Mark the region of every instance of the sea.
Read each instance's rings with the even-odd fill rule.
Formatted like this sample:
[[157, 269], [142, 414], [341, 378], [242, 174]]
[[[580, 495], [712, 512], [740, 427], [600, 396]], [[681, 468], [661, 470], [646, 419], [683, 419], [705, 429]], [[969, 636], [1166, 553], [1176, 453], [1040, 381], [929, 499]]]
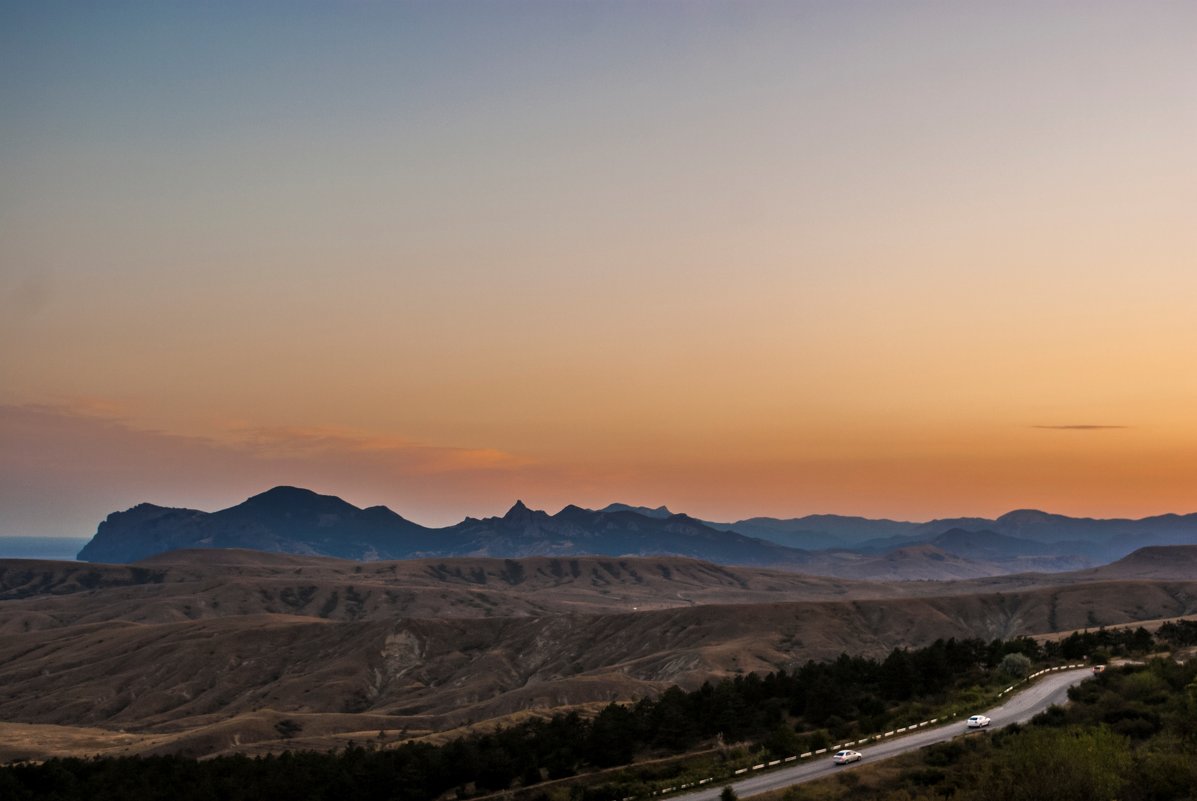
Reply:
[[25, 559], [76, 561], [76, 556], [90, 538], [66, 537], [0, 536], [0, 559], [16, 558]]

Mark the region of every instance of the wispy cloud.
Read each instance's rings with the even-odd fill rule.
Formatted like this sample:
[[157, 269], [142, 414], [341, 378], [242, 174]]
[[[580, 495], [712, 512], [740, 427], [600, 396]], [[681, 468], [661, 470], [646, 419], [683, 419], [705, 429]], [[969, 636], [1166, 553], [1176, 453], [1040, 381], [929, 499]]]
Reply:
[[495, 449], [454, 447], [417, 442], [399, 437], [339, 426], [238, 426], [228, 428], [233, 436], [232, 446], [245, 448], [265, 457], [302, 459], [335, 457], [384, 459], [414, 472], [435, 473], [459, 470], [499, 470], [527, 466], [531, 460]]
[[1085, 424], [1067, 424], [1063, 425], [1033, 425], [1031, 428], [1045, 430], [1062, 430], [1085, 431], [1114, 430], [1120, 430], [1129, 428], [1129, 426], [1121, 425]]
[[0, 405], [0, 534], [88, 534], [107, 513], [144, 501], [209, 509], [221, 508], [276, 484], [291, 484], [340, 495], [361, 506], [384, 502], [420, 522], [453, 523], [466, 513], [500, 512], [525, 490], [551, 483], [562, 468], [499, 450], [424, 442], [346, 427], [229, 426], [208, 436], [184, 435], [139, 427], [115, 405], [90, 398], [73, 404]]

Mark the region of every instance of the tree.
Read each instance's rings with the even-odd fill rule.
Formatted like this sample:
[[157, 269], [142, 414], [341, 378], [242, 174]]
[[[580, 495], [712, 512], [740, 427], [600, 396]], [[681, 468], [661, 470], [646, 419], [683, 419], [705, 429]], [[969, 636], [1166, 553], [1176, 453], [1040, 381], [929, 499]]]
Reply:
[[690, 713], [689, 704], [689, 696], [677, 686], [673, 686], [660, 696], [655, 704], [654, 713], [657, 744], [673, 750], [683, 750], [691, 746], [698, 739], [697, 722]]
[[774, 757], [781, 758], [799, 753], [801, 749], [801, 743], [793, 728], [785, 723], [781, 723], [774, 727], [773, 731], [764, 740], [762, 744]]
[[729, 785], [724, 786], [720, 794], [720, 801], [738, 801], [738, 797], [733, 788]]
[[909, 655], [906, 650], [900, 650], [895, 648], [881, 665], [880, 672], [880, 681], [882, 694], [887, 699], [900, 701], [908, 699], [913, 695], [916, 683], [916, 679]]
[[999, 669], [1003, 672], [1015, 678], [1024, 678], [1029, 674], [1032, 663], [1028, 657], [1020, 653], [1008, 653], [1002, 659], [999, 665]]
[[628, 708], [614, 703], [604, 709], [592, 722], [587, 743], [587, 758], [595, 765], [604, 768], [631, 762], [638, 740], [634, 715]]

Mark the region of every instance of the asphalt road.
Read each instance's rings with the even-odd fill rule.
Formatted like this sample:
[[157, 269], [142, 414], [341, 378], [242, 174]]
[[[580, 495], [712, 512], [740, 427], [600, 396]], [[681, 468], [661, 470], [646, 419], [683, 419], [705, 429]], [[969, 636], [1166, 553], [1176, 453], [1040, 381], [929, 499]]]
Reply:
[[[862, 753], [863, 759], [859, 762], [843, 766], [834, 765], [831, 760], [832, 752], [808, 758], [790, 767], [767, 771], [730, 783], [739, 797], [746, 797], [822, 778], [839, 772], [851, 770], [858, 765], [892, 757], [959, 736], [968, 731], [962, 718], [948, 724], [920, 729], [912, 732], [863, 745], [855, 749]], [[993, 719], [990, 728], [999, 728], [1015, 723], [1023, 723], [1053, 704], [1063, 704], [1067, 699], [1067, 688], [1091, 676], [1091, 669], [1084, 668], [1045, 674], [1020, 692], [1011, 694], [1003, 704], [983, 713]], [[714, 783], [699, 791], [671, 797], [668, 801], [711, 801], [718, 798], [725, 783]], [[970, 710], [968, 714], [976, 714], [978, 710]]]

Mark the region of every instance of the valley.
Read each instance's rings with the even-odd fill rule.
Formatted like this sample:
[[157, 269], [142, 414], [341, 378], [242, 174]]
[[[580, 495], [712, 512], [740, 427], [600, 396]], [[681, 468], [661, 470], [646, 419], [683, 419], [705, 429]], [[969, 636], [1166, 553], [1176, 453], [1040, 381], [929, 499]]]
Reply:
[[881, 657], [896, 647], [920, 647], [940, 638], [1008, 638], [1197, 614], [1197, 547], [1147, 549], [1100, 569], [1058, 574], [1025, 574], [956, 581], [856, 581], [757, 568], [719, 566], [678, 557], [479, 559], [441, 559], [363, 563], [318, 557], [236, 550], [175, 551], [129, 565], [3, 560], [0, 567], [0, 721], [13, 728], [6, 758], [35, 758], [79, 748], [122, 753], [260, 753], [292, 748], [331, 748], [381, 732], [391, 742], [568, 709], [594, 710], [608, 703], [655, 695], [674, 685], [693, 690], [707, 680], [786, 668], [847, 654]]

